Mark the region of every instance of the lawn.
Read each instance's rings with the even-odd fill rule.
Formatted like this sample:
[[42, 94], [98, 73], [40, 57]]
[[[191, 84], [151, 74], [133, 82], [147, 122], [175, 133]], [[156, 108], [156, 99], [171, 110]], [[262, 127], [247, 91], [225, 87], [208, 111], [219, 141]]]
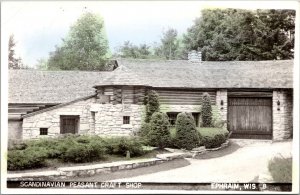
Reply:
[[[198, 127], [197, 129], [203, 137], [204, 136], [213, 137], [218, 134], [225, 134], [229, 132], [225, 129], [221, 128], [216, 128]], [[171, 137], [174, 138], [175, 136], [176, 131], [175, 127], [173, 127], [170, 129]]]

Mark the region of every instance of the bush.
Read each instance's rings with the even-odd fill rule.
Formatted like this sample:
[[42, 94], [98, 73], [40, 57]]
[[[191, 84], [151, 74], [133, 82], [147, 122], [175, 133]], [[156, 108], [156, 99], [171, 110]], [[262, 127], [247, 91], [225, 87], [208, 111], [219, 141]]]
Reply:
[[274, 181], [280, 183], [291, 183], [292, 181], [292, 158], [276, 157], [269, 161], [268, 168]]
[[148, 93], [146, 100], [147, 104], [146, 102], [146, 113], [145, 122], [148, 123], [150, 122], [151, 118], [151, 117], [155, 112], [159, 112], [160, 103], [159, 102], [159, 97], [157, 93], [153, 90], [150, 90]]
[[199, 146], [200, 143], [199, 134], [196, 128], [195, 122], [193, 116], [189, 113], [179, 113], [176, 120], [176, 130], [175, 137], [174, 141], [176, 142], [175, 145], [179, 148], [190, 150], [198, 146]]
[[33, 147], [29, 147], [31, 148], [27, 148], [24, 150], [9, 150], [7, 160], [8, 170], [19, 170], [35, 168], [43, 167], [45, 165], [45, 161], [47, 157], [47, 152], [45, 148]]
[[207, 148], [216, 148], [221, 146], [226, 140], [226, 135], [224, 134], [217, 134], [211, 137], [209, 136], [202, 136], [201, 139], [201, 145], [203, 145]]
[[61, 155], [63, 161], [68, 162], [73, 162], [77, 163], [90, 162], [97, 160], [99, 160], [103, 158], [105, 153], [105, 149], [104, 145], [100, 142], [95, 141], [91, 141], [90, 143], [85, 144], [81, 143], [77, 143], [72, 145], [64, 152], [62, 156]]
[[138, 136], [143, 137], [147, 137], [151, 129], [151, 127], [150, 123], [142, 123], [142, 124], [138, 133]]
[[131, 157], [140, 156], [144, 154], [143, 145], [141, 140], [135, 137], [116, 137], [112, 138], [106, 138], [105, 141], [106, 142], [105, 144], [106, 152], [109, 154], [113, 154], [117, 155], [126, 156], [127, 151], [129, 151]]
[[159, 112], [155, 112], [152, 116], [150, 122], [151, 129], [148, 135], [149, 143], [153, 146], [159, 147], [161, 149], [169, 145], [170, 139], [170, 135], [169, 126], [170, 126], [167, 114]]
[[211, 101], [210, 97], [208, 93], [204, 93], [202, 99], [202, 107], [201, 111], [202, 125], [204, 127], [211, 127], [212, 125], [212, 112]]

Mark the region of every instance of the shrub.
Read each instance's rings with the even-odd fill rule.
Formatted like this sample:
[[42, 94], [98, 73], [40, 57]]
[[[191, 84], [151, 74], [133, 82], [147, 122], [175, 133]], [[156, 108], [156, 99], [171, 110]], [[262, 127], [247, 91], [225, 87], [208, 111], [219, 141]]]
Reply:
[[196, 128], [195, 122], [193, 116], [189, 113], [179, 113], [176, 120], [176, 130], [175, 137], [174, 141], [176, 142], [175, 145], [179, 148], [183, 148], [189, 150], [190, 150], [196, 147], [200, 144], [199, 134]]
[[226, 141], [226, 137], [225, 134], [217, 134], [211, 137], [209, 136], [205, 136], [201, 137], [201, 144], [205, 146], [207, 148], [215, 148], [219, 147]]
[[21, 143], [15, 143], [8, 146], [8, 150], [25, 150], [26, 149], [28, 145], [24, 142], [19, 142]]
[[152, 146], [156, 146], [162, 149], [168, 145], [170, 141], [170, 135], [169, 126], [170, 126], [167, 114], [159, 112], [155, 112], [152, 116], [150, 122], [151, 129], [148, 135], [148, 137], [149, 141]]
[[142, 123], [142, 124], [138, 133], [138, 136], [143, 137], [147, 137], [147, 136], [149, 133], [151, 129], [151, 127], [150, 123]]
[[292, 158], [276, 157], [269, 161], [268, 168], [271, 174], [271, 175], [275, 182], [284, 183], [291, 183], [292, 181]]
[[204, 127], [211, 127], [212, 125], [212, 112], [211, 101], [210, 97], [208, 93], [204, 93], [202, 99], [202, 107], [201, 111], [202, 125]]
[[33, 147], [29, 147], [31, 148], [27, 148], [24, 150], [9, 150], [7, 160], [8, 170], [21, 170], [26, 169], [43, 167], [45, 165], [45, 161], [47, 157], [47, 152], [45, 148]]
[[105, 140], [105, 144], [106, 152], [109, 154], [113, 154], [117, 155], [126, 156], [127, 151], [129, 151], [131, 157], [140, 156], [144, 154], [143, 145], [141, 140], [135, 137], [114, 137], [112, 138], [106, 138]]
[[90, 162], [95, 160], [99, 160], [103, 158], [105, 153], [105, 149], [104, 145], [100, 142], [95, 141], [91, 141], [91, 142], [87, 144], [79, 143], [71, 145], [71, 148], [69, 144], [69, 148], [64, 152], [62, 156], [61, 156], [63, 161], [68, 162], [82, 163], [83, 162]]
[[146, 113], [145, 122], [148, 123], [150, 122], [151, 118], [151, 117], [155, 112], [159, 112], [160, 109], [158, 108], [160, 107], [159, 98], [158, 94], [153, 90], [150, 90], [148, 93], [146, 101], [147, 101], [146, 106]]

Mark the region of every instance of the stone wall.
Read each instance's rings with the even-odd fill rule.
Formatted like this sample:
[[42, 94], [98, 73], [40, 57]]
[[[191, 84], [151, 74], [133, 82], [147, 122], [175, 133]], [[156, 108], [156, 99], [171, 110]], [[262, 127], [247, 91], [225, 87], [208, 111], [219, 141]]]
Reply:
[[[292, 91], [286, 90], [276, 90], [278, 91], [273, 91], [273, 100], [272, 98], [273, 104], [273, 140], [280, 140], [287, 139], [292, 137], [293, 127], [293, 98]], [[280, 105], [278, 105], [278, 100], [279, 102]]]
[[[95, 102], [95, 98], [91, 98], [86, 100], [82, 100], [74, 103], [46, 111], [27, 117], [23, 119], [23, 139], [37, 138], [46, 137], [52, 137], [60, 134], [60, 115], [79, 115], [80, 119], [79, 121], [78, 132], [80, 134], [90, 134], [90, 120], [91, 116], [90, 109], [90, 105]], [[48, 135], [40, 135], [40, 128], [48, 128]]]
[[9, 143], [15, 141], [22, 139], [22, 121], [14, 120], [8, 120], [8, 136], [9, 140], [8, 141]]
[[[221, 120], [223, 121], [227, 121], [227, 109], [228, 105], [227, 103], [228, 101], [227, 90], [218, 90], [216, 96], [216, 105], [220, 114]], [[220, 103], [223, 102], [223, 105]]]
[[[57, 108], [53, 109], [30, 116], [23, 119], [23, 139], [29, 139], [47, 137], [52, 137], [56, 136], [60, 134], [60, 116], [65, 115], [79, 115], [80, 118], [78, 128], [78, 134], [87, 134], [91, 135], [95, 134], [100, 135], [131, 135], [139, 129], [142, 119], [144, 111], [144, 106], [138, 105], [125, 105], [119, 104], [115, 105], [111, 104], [97, 104], [95, 98], [91, 98], [86, 100], [82, 100], [74, 103]], [[123, 116], [130, 116], [130, 124], [123, 124]], [[48, 135], [40, 135], [40, 128], [48, 128]]]
[[[91, 111], [95, 112], [95, 134], [100, 135], [123, 136], [133, 135], [138, 131], [143, 120], [144, 114], [144, 109], [145, 109], [143, 105], [131, 104], [124, 104], [126, 105], [118, 104], [115, 105], [111, 104], [91, 104]], [[130, 116], [130, 124], [123, 124], [123, 116]]]

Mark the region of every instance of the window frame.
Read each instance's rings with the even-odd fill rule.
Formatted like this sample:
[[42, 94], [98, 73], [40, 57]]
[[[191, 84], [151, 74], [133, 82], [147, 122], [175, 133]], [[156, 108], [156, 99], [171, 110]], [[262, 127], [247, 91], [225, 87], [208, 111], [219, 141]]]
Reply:
[[126, 115], [127, 116], [123, 116], [123, 124], [126, 124], [124, 125], [129, 124], [130, 124], [130, 116]]
[[66, 134], [71, 132], [65, 132], [63, 129], [63, 125], [64, 127], [63, 121], [69, 119], [74, 119], [75, 121], [75, 128], [74, 126], [75, 130], [74, 133], [70, 133], [73, 134], [78, 134], [79, 125], [80, 117], [79, 115], [60, 115], [60, 134]]
[[[48, 135], [48, 128], [42, 127], [43, 128], [39, 128], [40, 132], [40, 135]], [[45, 132], [47, 133], [44, 133]]]
[[167, 114], [169, 121], [171, 127], [175, 127], [176, 123], [177, 117], [180, 112], [169, 112], [165, 113]]

